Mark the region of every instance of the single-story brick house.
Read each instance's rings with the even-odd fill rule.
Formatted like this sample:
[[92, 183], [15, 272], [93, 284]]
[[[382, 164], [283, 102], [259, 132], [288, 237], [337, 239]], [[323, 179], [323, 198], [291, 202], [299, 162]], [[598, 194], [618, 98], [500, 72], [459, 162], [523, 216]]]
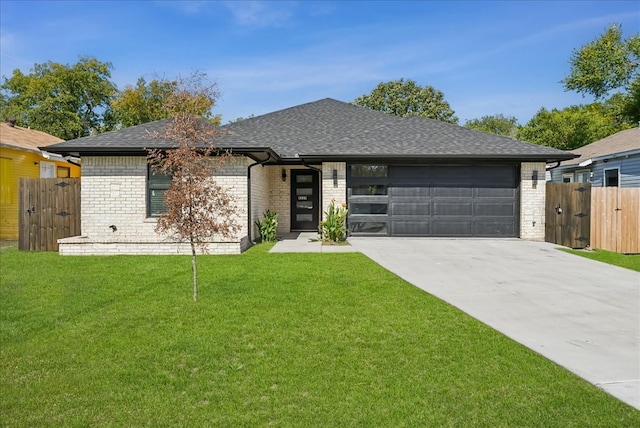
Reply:
[[618, 132], [595, 142], [571, 151], [577, 158], [561, 162], [559, 166], [550, 170], [551, 182], [590, 182], [595, 187], [640, 187], [640, 128], [636, 127]]
[[[572, 159], [574, 154], [485, 133], [438, 121], [417, 117], [402, 118], [331, 99], [324, 99], [226, 125], [217, 146], [232, 151], [234, 158], [216, 180], [232, 189], [242, 210], [237, 220], [242, 226], [236, 238], [210, 242], [210, 253], [241, 253], [258, 237], [254, 223], [268, 209], [279, 213], [278, 233], [315, 230], [331, 200], [349, 205], [348, 227], [352, 235], [446, 237], [502, 237], [544, 240], [545, 167], [547, 163]], [[147, 137], [149, 131], [160, 131], [167, 121], [160, 121], [69, 141], [48, 147], [48, 151], [82, 157], [82, 236], [60, 239], [60, 253], [66, 254], [170, 254], [189, 252], [186, 245], [173, 242], [155, 232], [157, 198], [161, 194], [147, 164], [145, 148], [153, 147], [155, 142]]]

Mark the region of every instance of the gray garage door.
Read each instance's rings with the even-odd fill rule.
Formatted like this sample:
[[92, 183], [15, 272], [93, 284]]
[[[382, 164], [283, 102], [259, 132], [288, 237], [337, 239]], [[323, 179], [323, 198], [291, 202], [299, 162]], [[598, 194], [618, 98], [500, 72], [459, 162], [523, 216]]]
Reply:
[[[349, 177], [349, 226], [354, 235], [426, 236], [431, 237], [518, 237], [518, 221], [517, 167], [513, 165], [483, 165], [375, 166], [351, 165]], [[371, 167], [376, 168], [372, 174], [367, 172]]]

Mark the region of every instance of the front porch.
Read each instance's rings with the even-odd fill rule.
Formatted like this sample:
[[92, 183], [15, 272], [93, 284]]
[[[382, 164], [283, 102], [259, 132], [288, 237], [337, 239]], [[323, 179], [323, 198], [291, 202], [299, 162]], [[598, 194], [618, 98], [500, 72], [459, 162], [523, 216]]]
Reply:
[[278, 226], [277, 233], [279, 237], [291, 237], [294, 232], [309, 232], [317, 236], [318, 225], [322, 221], [323, 215], [333, 200], [339, 203], [346, 202], [347, 195], [346, 178], [346, 162], [325, 162], [321, 164], [304, 166], [294, 165], [273, 165], [257, 166], [250, 168], [250, 193], [251, 231], [250, 241], [254, 241], [260, 236], [255, 224], [256, 220], [261, 220], [266, 209], [278, 213]]
[[320, 235], [316, 232], [293, 232], [284, 234], [282, 237], [270, 251], [272, 253], [315, 253], [319, 252], [326, 253], [339, 253], [356, 252], [358, 251], [347, 242], [340, 245], [326, 245], [321, 242]]

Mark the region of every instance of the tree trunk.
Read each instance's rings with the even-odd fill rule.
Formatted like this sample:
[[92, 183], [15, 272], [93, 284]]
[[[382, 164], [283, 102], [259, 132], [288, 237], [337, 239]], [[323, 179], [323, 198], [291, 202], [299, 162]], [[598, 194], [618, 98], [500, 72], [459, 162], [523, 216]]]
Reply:
[[198, 298], [197, 272], [196, 251], [196, 249], [195, 244], [193, 239], [191, 239], [190, 242], [192, 253], [192, 263], [193, 285], [193, 298], [194, 302], [197, 302]]

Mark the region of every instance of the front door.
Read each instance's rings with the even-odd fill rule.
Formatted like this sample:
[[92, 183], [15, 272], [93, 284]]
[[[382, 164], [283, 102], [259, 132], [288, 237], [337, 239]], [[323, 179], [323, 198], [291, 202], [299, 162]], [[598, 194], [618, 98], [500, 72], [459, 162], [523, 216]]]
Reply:
[[301, 170], [295, 169], [291, 171], [291, 230], [318, 230], [319, 206], [319, 175], [317, 171], [309, 169]]

